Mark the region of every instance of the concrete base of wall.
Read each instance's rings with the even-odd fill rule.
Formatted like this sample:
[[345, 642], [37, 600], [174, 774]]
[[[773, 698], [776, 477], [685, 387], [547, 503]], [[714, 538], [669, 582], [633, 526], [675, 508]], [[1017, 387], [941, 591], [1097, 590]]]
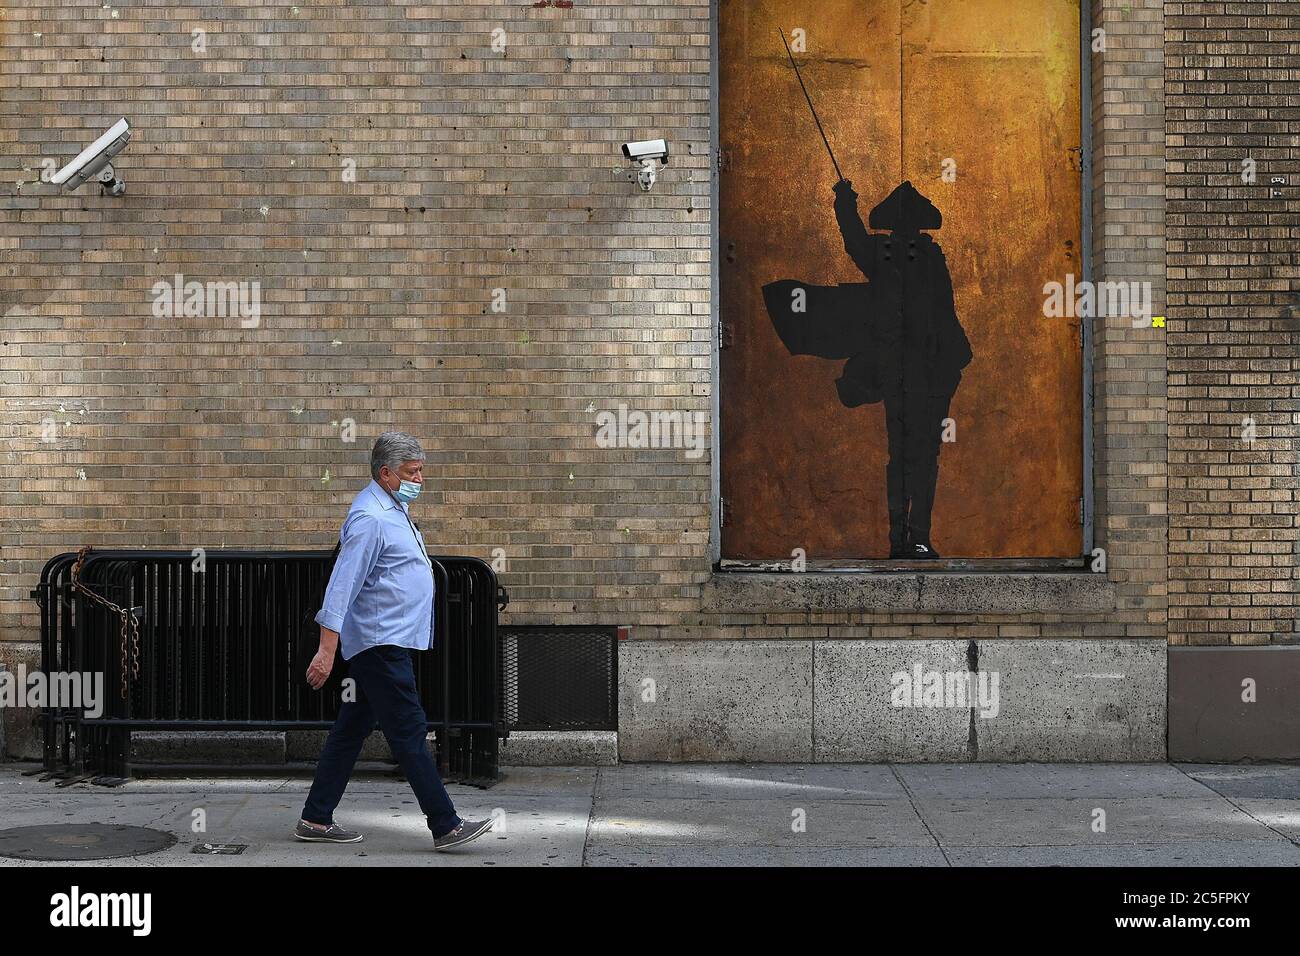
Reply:
[[[286, 758], [291, 761], [307, 761], [314, 762], [318, 759], [328, 734], [326, 730], [317, 731], [295, 731], [286, 733]], [[359, 757], [359, 761], [369, 761], [395, 763], [391, 750], [382, 732], [375, 729], [364, 743]], [[433, 734], [427, 734], [426, 741], [430, 747], [431, 753], [437, 753]]]
[[245, 765], [271, 765], [284, 763], [286, 758], [285, 734], [274, 732], [246, 732], [232, 731], [210, 732], [167, 732], [135, 731], [131, 733], [130, 760], [133, 764], [177, 764], [181, 765], [206, 764], [234, 766]]
[[[138, 766], [208, 764], [213, 766], [274, 765], [289, 762], [314, 762], [319, 756], [327, 731], [261, 732], [136, 732], [131, 736], [131, 761]], [[618, 736], [616, 732], [577, 732], [515, 731], [501, 745], [501, 766], [612, 766], [618, 762]], [[362, 747], [359, 761], [395, 763], [382, 732], [375, 731]], [[431, 754], [436, 754], [436, 739], [431, 733], [427, 738]]]
[[[1113, 640], [893, 641], [789, 640], [629, 641], [619, 647], [619, 754], [623, 761], [751, 761], [762, 762], [1141, 761], [1166, 759], [1166, 645], [1162, 639], [1117, 639]], [[984, 705], [963, 696], [968, 686], [978, 690], [981, 674], [987, 694]]]
[[1264, 646], [1169, 647], [1169, 751], [1171, 760], [1198, 762], [1300, 760], [1300, 670], [1300, 645]]
[[[290, 762], [314, 762], [318, 759], [328, 731], [266, 732], [213, 731], [200, 733], [136, 731], [131, 734], [131, 762], [140, 766], [178, 764], [209, 764], [213, 766], [272, 765]], [[382, 732], [375, 730], [363, 745], [359, 761], [396, 763]], [[429, 734], [426, 738], [431, 754], [436, 753], [435, 735]]]
[[618, 764], [618, 733], [614, 731], [512, 731], [507, 739], [501, 743], [500, 758], [501, 766], [612, 766]]
[[[628, 641], [619, 646], [619, 733], [610, 735], [514, 733], [503, 745], [504, 766], [609, 765], [616, 761], [903, 762], [941, 761], [1142, 761], [1166, 759], [1166, 717], [1174, 760], [1299, 759], [1300, 703], [1273, 688], [1300, 680], [1300, 647], [1168, 649], [1163, 640], [1114, 640], [892, 641], [756, 640]], [[271, 763], [317, 759], [325, 731], [284, 734], [133, 734], [133, 760], [142, 763]], [[932, 672], [949, 679], [971, 673], [998, 676], [996, 708], [945, 699], [960, 706], [927, 706], [929, 690], [958, 691], [956, 684], [926, 688]], [[0, 749], [11, 758], [40, 759], [35, 710], [5, 709]], [[37, 645], [0, 645], [0, 665], [39, 667]], [[392, 762], [386, 742], [377, 731], [365, 745], [361, 760]], [[920, 706], [895, 705], [903, 685], [921, 684]], [[1241, 679], [1254, 676], [1258, 683], [1257, 704], [1241, 703]], [[1172, 676], [1166, 703], [1166, 666]], [[1177, 655], [1204, 654], [1203, 661]]]
[[[41, 711], [33, 708], [7, 708], [0, 708], [0, 759], [39, 760], [43, 758], [39, 720]], [[17, 673], [20, 665], [24, 666], [26, 674], [30, 675], [40, 671], [40, 647], [38, 643], [16, 642], [0, 642], [0, 666], [12, 673]]]

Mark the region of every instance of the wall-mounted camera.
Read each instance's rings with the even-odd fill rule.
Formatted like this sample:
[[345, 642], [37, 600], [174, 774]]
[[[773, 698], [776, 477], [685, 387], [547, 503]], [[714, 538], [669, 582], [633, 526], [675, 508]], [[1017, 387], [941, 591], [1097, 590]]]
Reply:
[[657, 164], [667, 165], [669, 156], [668, 143], [663, 139], [650, 140], [627, 143], [622, 146], [623, 154], [631, 161], [641, 166], [636, 178], [643, 191], [649, 191], [655, 183]]
[[110, 160], [125, 147], [131, 136], [128, 120], [122, 118], [76, 157], [51, 177], [50, 182], [72, 192], [93, 176], [97, 176], [103, 192], [113, 196], [121, 196], [125, 191], [125, 182], [117, 178]]

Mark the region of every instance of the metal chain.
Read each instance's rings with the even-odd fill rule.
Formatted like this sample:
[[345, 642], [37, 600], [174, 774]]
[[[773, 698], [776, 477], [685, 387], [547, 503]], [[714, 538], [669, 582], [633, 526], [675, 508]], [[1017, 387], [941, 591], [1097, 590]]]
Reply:
[[134, 614], [91, 590], [80, 582], [80, 574], [87, 556], [92, 550], [92, 546], [85, 546], [79, 550], [71, 574], [71, 584], [75, 589], [119, 616], [120, 620], [120, 630], [121, 698], [126, 699], [128, 695], [128, 636], [130, 641], [131, 663], [130, 676], [133, 681], [138, 680], [140, 671], [140, 649], [139, 622]]

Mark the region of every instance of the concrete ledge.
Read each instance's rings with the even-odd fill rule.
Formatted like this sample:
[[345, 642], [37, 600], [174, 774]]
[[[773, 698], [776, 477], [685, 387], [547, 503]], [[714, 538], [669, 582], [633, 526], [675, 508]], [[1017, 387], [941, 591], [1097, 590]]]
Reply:
[[619, 754], [623, 761], [806, 761], [812, 758], [813, 652], [811, 642], [787, 640], [624, 641], [618, 654]]
[[[317, 731], [291, 731], [286, 733], [286, 750], [287, 758], [292, 761], [309, 761], [314, 762], [318, 759], [328, 734], [326, 730]], [[381, 731], [376, 729], [365, 741], [358, 759], [362, 761], [395, 762], [387, 742]], [[431, 751], [436, 753], [436, 744], [430, 743]], [[429, 734], [426, 740], [433, 741], [433, 735]]]
[[915, 709], [893, 707], [891, 701], [892, 677], [896, 672], [911, 673], [918, 662], [924, 671], [965, 672], [968, 641], [951, 640], [843, 641], [817, 641], [814, 648], [814, 723], [815, 759], [819, 762], [958, 762], [970, 759], [969, 734], [970, 708], [937, 708]]
[[[817, 761], [951, 762], [956, 761], [1135, 761], [1164, 759], [1165, 697], [1163, 640], [1076, 640], [817, 641], [814, 734]], [[894, 675], [907, 675], [911, 686], [918, 667], [921, 674], [953, 675], [954, 681], [974, 671], [978, 688], [981, 673], [987, 690], [996, 691], [991, 707], [963, 699], [958, 706], [898, 706], [893, 699]]]
[[[5, 756], [21, 760], [39, 760], [43, 758], [43, 747], [41, 741], [40, 708], [0, 708], [0, 739], [4, 740], [0, 748], [0, 760]], [[21, 664], [28, 675], [38, 672], [41, 666], [40, 644], [36, 643], [0, 641], [0, 666], [4, 666], [10, 673], [17, 673]]]
[[130, 758], [132, 762], [143, 764], [194, 764], [211, 762], [215, 764], [284, 764], [286, 757], [285, 734], [281, 732], [256, 731], [252, 732], [228, 731], [189, 732], [133, 731], [131, 735]]
[[[619, 752], [623, 761], [1012, 762], [1148, 761], [1165, 759], [1166, 702], [1165, 647], [1163, 639], [1102, 639], [1094, 640], [938, 640], [784, 640], [632, 641], [619, 647]], [[951, 693], [947, 688], [978, 686], [981, 676], [990, 691], [998, 680], [992, 706]], [[920, 691], [934, 674], [942, 689], [936, 702]], [[896, 698], [894, 691], [904, 683], [918, 689], [910, 702]]]
[[[131, 760], [142, 765], [210, 763], [214, 765], [271, 764], [317, 760], [329, 732], [321, 731], [266, 732], [210, 731], [206, 732], [134, 731], [131, 737]], [[508, 766], [612, 766], [618, 763], [618, 735], [615, 731], [595, 732], [515, 731], [501, 746], [501, 765]], [[395, 763], [386, 739], [377, 729], [365, 742], [358, 759], [363, 762]], [[429, 733], [427, 740], [431, 755], [436, 757], [436, 736]]]
[[1017, 762], [1091, 762], [1164, 761], [1167, 754], [1167, 668], [1165, 639], [1124, 639], [1084, 640], [999, 640], [978, 642], [978, 669], [1000, 672], [1001, 711], [996, 719], [976, 720], [978, 760]]
[[1115, 587], [1104, 575], [1085, 572], [1067, 573], [957, 572], [937, 573], [723, 572], [714, 573], [703, 589], [703, 609], [707, 612], [739, 614], [764, 613], [871, 611], [959, 614], [974, 613], [1088, 613], [1112, 611], [1117, 607]]
[[[1177, 761], [1220, 762], [1251, 760], [1300, 760], [1300, 645], [1268, 646], [1168, 647], [1169, 697], [1169, 758]], [[1253, 701], [1242, 698], [1252, 696], [1247, 689], [1253, 687]]]
[[[275, 764], [298, 761], [316, 762], [329, 731], [304, 731], [272, 732], [210, 731], [204, 732], [134, 731], [131, 736], [131, 760], [141, 764], [183, 764], [210, 763], [214, 766], [249, 764]], [[358, 759], [364, 762], [396, 763], [382, 732], [375, 730], [364, 743]], [[426, 737], [431, 754], [436, 754], [436, 741], [433, 733]]]
[[1114, 611], [1118, 605], [1114, 584], [1101, 573], [1079, 572], [1078, 573], [936, 574], [918, 576], [919, 590], [915, 611], [939, 613], [1089, 613]]
[[618, 762], [618, 734], [614, 731], [512, 731], [507, 739], [500, 743], [500, 762], [502, 766], [615, 766]]

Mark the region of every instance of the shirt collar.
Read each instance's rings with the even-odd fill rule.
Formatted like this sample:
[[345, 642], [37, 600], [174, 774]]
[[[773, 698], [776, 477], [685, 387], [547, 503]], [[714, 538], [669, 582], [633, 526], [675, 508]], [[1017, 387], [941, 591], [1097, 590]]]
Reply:
[[391, 510], [397, 508], [397, 503], [393, 497], [376, 481], [372, 479], [367, 489], [384, 510]]

